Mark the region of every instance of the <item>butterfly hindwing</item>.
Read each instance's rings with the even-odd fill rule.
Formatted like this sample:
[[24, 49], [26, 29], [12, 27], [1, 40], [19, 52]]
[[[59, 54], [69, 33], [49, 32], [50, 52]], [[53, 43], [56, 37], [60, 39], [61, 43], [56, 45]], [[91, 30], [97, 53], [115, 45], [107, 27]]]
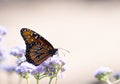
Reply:
[[42, 63], [44, 61], [51, 56], [51, 55], [47, 49], [46, 47], [46, 49], [41, 46], [39, 45], [41, 44], [36, 44], [33, 46], [32, 47], [29, 51], [30, 54], [29, 55], [34, 64], [34, 65], [38, 65]]
[[26, 55], [26, 60], [30, 63], [31, 63], [37, 66], [38, 65], [39, 65], [43, 62], [50, 57], [54, 55], [57, 50], [58, 49], [54, 49], [54, 47], [45, 39], [40, 35], [37, 33], [31, 30], [26, 28], [22, 28], [21, 30], [21, 34], [24, 40], [25, 40], [26, 46], [26, 53], [25, 57]]

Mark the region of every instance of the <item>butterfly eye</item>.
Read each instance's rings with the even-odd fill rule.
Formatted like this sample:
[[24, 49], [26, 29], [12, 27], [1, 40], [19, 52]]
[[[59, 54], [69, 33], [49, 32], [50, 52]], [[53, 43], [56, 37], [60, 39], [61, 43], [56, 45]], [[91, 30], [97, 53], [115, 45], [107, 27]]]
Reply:
[[26, 53], [25, 57], [26, 55], [26, 60], [30, 63], [31, 63], [37, 66], [38, 65], [39, 65], [43, 62], [50, 57], [52, 57], [55, 53], [56, 55], [57, 49], [54, 48], [47, 40], [37, 33], [31, 30], [26, 28], [22, 28], [21, 30], [21, 34], [26, 44]]

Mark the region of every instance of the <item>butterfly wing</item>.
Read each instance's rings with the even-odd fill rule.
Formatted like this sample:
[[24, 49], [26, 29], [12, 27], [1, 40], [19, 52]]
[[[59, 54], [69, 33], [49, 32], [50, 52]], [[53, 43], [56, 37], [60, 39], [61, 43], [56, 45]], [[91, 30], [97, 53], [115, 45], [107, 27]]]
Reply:
[[26, 28], [22, 28], [21, 30], [21, 34], [24, 40], [25, 40], [26, 46], [26, 55], [25, 55], [28, 62], [33, 64], [37, 66], [38, 65], [39, 65], [47, 59], [55, 54], [56, 50], [57, 49], [53, 49], [55, 48], [45, 39], [40, 35], [37, 33], [31, 30]]

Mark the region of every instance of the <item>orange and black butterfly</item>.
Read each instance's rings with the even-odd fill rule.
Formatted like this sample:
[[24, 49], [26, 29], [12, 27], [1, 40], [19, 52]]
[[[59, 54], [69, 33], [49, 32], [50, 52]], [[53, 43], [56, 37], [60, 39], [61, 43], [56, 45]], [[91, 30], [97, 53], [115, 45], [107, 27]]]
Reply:
[[58, 50], [59, 49], [55, 49], [51, 44], [51, 42], [50, 44], [47, 40], [37, 33], [31, 30], [26, 28], [22, 28], [21, 31], [20, 31], [23, 38], [26, 44], [26, 52], [25, 56], [27, 61], [30, 63], [31, 63], [36, 66], [40, 65], [40, 64], [50, 57], [51, 57], [56, 54], [56, 53]]

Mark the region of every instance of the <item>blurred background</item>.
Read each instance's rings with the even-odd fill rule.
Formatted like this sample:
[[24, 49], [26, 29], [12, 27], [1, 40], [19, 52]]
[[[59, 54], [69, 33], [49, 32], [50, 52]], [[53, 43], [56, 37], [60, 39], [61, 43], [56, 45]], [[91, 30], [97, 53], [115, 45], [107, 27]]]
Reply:
[[[56, 48], [62, 48], [66, 49], [70, 51], [70, 54], [67, 54], [65, 58], [67, 62], [68, 67], [67, 71], [62, 75], [64, 75], [64, 79], [60, 79], [57, 84], [98, 84], [97, 81], [94, 77], [94, 73], [97, 68], [101, 66], [108, 66], [112, 68], [114, 72], [120, 72], [119, 62], [120, 56], [120, 5], [119, 0], [64, 0], [0, 0], [0, 25], [6, 27], [7, 31], [8, 31], [7, 35], [4, 36], [3, 43], [5, 49], [9, 49], [10, 48], [18, 45], [22, 45], [25, 46], [24, 42], [20, 34], [20, 29], [23, 28], [29, 28], [37, 32], [48, 40]], [[1, 70], [0, 84], [18, 84], [19, 79], [18, 75], [15, 74], [9, 75]], [[41, 84], [47, 84], [46, 79], [42, 79], [44, 80], [41, 80]], [[32, 84], [36, 83], [35, 82], [32, 77], [30, 80], [31, 84]], [[21, 84], [25, 84], [25, 80], [23, 80]], [[11, 83], [9, 82], [7, 81], [11, 81]]]

